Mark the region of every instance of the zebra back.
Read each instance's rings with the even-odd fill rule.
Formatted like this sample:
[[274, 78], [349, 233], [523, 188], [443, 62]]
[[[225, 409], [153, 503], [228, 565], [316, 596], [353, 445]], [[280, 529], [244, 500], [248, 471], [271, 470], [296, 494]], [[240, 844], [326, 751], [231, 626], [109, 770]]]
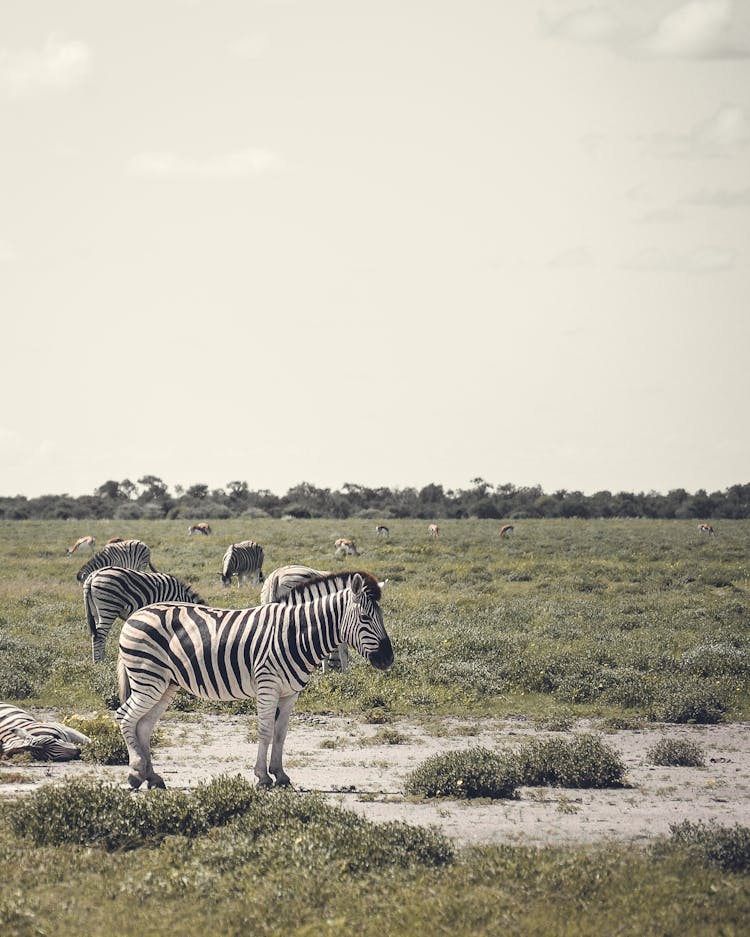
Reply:
[[361, 571], [345, 571], [334, 573], [325, 573], [300, 583], [278, 600], [287, 604], [299, 604], [311, 601], [316, 598], [336, 592], [351, 587], [353, 579], [356, 575], [362, 577], [366, 594], [374, 601], [379, 603], [382, 597], [381, 585], [371, 574]]
[[204, 600], [191, 587], [172, 575], [119, 567], [104, 567], [91, 573], [85, 580], [83, 588], [87, 621], [92, 634], [97, 634], [97, 619], [125, 619], [135, 611], [147, 605], [164, 602], [181, 602], [204, 605]]
[[90, 574], [97, 569], [108, 566], [121, 567], [142, 570], [148, 569], [154, 572], [158, 572], [151, 563], [150, 549], [143, 541], [132, 539], [108, 544], [91, 558], [78, 572], [76, 577], [79, 582], [83, 583]]
[[265, 604], [279, 601], [297, 586], [310, 580], [329, 575], [328, 571], [317, 570], [307, 566], [297, 565], [289, 565], [273, 570], [265, 580], [260, 597], [261, 604]]

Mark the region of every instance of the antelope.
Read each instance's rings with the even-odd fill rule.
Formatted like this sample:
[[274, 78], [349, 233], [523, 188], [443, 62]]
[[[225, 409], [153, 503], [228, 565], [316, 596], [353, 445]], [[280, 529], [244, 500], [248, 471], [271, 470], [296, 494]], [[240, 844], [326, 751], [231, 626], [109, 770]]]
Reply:
[[715, 534], [714, 528], [708, 524], [699, 524], [698, 527], [699, 533], [704, 534], [711, 536]]
[[335, 555], [342, 555], [340, 554], [358, 556], [360, 555], [356, 547], [354, 540], [345, 538], [340, 538], [335, 541]]
[[433, 523], [429, 525], [428, 530], [429, 533], [432, 538], [436, 538], [439, 537], [439, 529], [438, 525]]
[[199, 534], [207, 536], [211, 534], [211, 529], [208, 523], [202, 522], [190, 526], [188, 530], [188, 535]]
[[511, 536], [514, 532], [514, 526], [510, 524], [506, 524], [501, 527], [500, 532], [500, 537], [505, 538]]
[[389, 527], [382, 525], [377, 525], [375, 529], [376, 535], [380, 537], [387, 538], [389, 537]]
[[85, 536], [78, 539], [72, 547], [67, 548], [66, 555], [70, 556], [77, 551], [88, 546], [93, 554], [95, 550], [95, 538], [91, 536]]

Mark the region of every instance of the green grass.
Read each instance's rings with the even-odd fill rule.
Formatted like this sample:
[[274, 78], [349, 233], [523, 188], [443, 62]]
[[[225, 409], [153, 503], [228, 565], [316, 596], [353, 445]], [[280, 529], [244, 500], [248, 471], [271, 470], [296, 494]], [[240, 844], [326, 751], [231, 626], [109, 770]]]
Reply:
[[[185, 522], [0, 522], [0, 698], [29, 708], [52, 707], [79, 726], [111, 725], [118, 621], [109, 639], [106, 664], [94, 667], [76, 572], [88, 557], [65, 557], [64, 549], [80, 535], [138, 537], [150, 544], [154, 566], [190, 582], [209, 602], [226, 607], [255, 604], [260, 588], [222, 589], [217, 576], [226, 545], [252, 537], [266, 548], [265, 572], [292, 562], [330, 569], [361, 567], [388, 581], [382, 605], [397, 657], [392, 671], [376, 672], [354, 655], [349, 674], [316, 673], [297, 703], [303, 711], [352, 713], [372, 722], [379, 741], [401, 741], [387, 723], [401, 714], [430, 722], [448, 714], [471, 724], [476, 715], [523, 715], [545, 726], [568, 725], [579, 716], [598, 716], [604, 725], [639, 725], [651, 720], [709, 722], [750, 716], [748, 612], [750, 522], [724, 522], [717, 538], [700, 539], [692, 521], [518, 521], [514, 540], [500, 540], [496, 521], [441, 521], [441, 540], [429, 541], [426, 522], [389, 520], [390, 540], [376, 540], [373, 521], [261, 520], [216, 521], [210, 538], [188, 538]], [[653, 850], [607, 843], [598, 848], [492, 846], [454, 851], [439, 833], [398, 824], [376, 826], [314, 798], [283, 791], [264, 794], [219, 778], [201, 790], [130, 794], [102, 785], [62, 785], [56, 793], [23, 796], [24, 812], [11, 800], [0, 800], [0, 933], [9, 937], [110, 937], [112, 933], [259, 935], [495, 935], [707, 935], [742, 933], [750, 916], [746, 829], [682, 827]], [[616, 783], [618, 766], [600, 746], [571, 754], [538, 746], [525, 751], [526, 780], [589, 764], [596, 782]], [[492, 752], [449, 767], [460, 780], [469, 769], [481, 788]], [[333, 557], [333, 541], [340, 536], [354, 537], [363, 555], [354, 562]], [[116, 736], [104, 732], [104, 756], [117, 759]], [[197, 705], [180, 695], [174, 710]]]

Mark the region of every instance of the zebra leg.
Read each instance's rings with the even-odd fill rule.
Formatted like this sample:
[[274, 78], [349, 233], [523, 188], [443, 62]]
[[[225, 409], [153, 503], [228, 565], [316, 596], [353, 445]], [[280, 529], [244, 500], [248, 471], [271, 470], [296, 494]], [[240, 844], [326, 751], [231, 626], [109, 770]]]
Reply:
[[149, 788], [166, 788], [162, 777], [154, 772], [151, 757], [151, 738], [155, 725], [170, 705], [179, 688], [174, 684], [169, 686], [161, 698], [145, 716], [140, 719], [136, 727], [136, 733], [142, 749], [146, 752], [147, 760], [145, 777]]
[[104, 662], [105, 658], [106, 637], [107, 637], [109, 629], [103, 630], [97, 627], [97, 631], [92, 636], [92, 649], [93, 661], [95, 664]]
[[282, 764], [283, 758], [283, 749], [292, 710], [299, 694], [295, 693], [280, 699], [276, 711], [274, 723], [273, 743], [270, 760], [269, 771], [275, 778], [277, 786], [290, 786], [291, 782], [289, 776], [284, 772]]
[[[128, 778], [130, 786], [137, 790], [145, 780], [149, 786], [164, 786], [163, 780], [157, 775], [153, 774], [150, 751], [150, 740], [151, 732], [158, 716], [163, 712], [174, 693], [170, 695], [166, 704], [162, 705], [171, 688], [167, 688], [166, 681], [160, 686], [150, 688], [148, 693], [134, 688], [131, 680], [131, 692], [127, 699], [117, 710], [116, 717], [128, 749], [130, 770]], [[143, 730], [139, 732], [139, 724], [142, 719], [146, 719]], [[152, 718], [151, 713], [157, 707], [157, 715]]]
[[258, 787], [268, 788], [273, 786], [273, 781], [268, 770], [268, 753], [274, 739], [276, 727], [276, 719], [281, 703], [276, 691], [257, 697], [257, 715], [258, 749], [254, 772], [258, 780]]

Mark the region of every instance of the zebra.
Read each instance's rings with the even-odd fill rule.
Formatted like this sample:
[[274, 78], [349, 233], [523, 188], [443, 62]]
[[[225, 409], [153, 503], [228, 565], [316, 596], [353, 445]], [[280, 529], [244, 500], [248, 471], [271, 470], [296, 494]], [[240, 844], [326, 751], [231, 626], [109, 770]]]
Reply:
[[19, 752], [29, 752], [35, 759], [53, 761], [66, 761], [79, 758], [81, 750], [81, 745], [91, 741], [89, 737], [74, 729], [55, 722], [48, 723], [39, 721], [26, 711], [7, 703], [0, 703], [0, 752], [4, 758]]
[[225, 587], [230, 587], [233, 576], [237, 576], [238, 589], [244, 579], [253, 578], [255, 582], [259, 584], [263, 581], [262, 567], [264, 558], [263, 548], [254, 541], [249, 540], [230, 545], [224, 555], [221, 576], [222, 582]]
[[83, 586], [84, 606], [92, 640], [93, 663], [102, 663], [105, 658], [105, 643], [115, 619], [119, 616], [123, 621], [131, 614], [146, 605], [162, 602], [179, 602], [203, 604], [203, 599], [190, 587], [171, 575], [117, 567], [104, 567], [88, 575]]
[[[300, 604], [349, 586], [355, 573], [351, 572], [331, 573], [304, 566], [288, 566], [278, 568], [271, 573], [265, 583], [261, 595], [261, 604], [272, 602], [281, 602], [287, 604]], [[348, 670], [349, 656], [347, 643], [343, 642], [322, 661], [323, 671], [334, 670], [344, 673]], [[376, 583], [381, 591], [387, 581]], [[369, 574], [359, 573], [367, 578]]]
[[87, 547], [90, 549], [93, 555], [95, 548], [96, 539], [92, 536], [85, 536], [80, 538], [70, 547], [66, 548], [66, 555], [70, 556], [77, 551]]
[[129, 752], [129, 784], [136, 790], [146, 781], [149, 788], [165, 786], [162, 778], [154, 772], [149, 741], [155, 725], [180, 687], [198, 698], [229, 701], [256, 697], [258, 717], [258, 749], [254, 772], [261, 787], [276, 785], [289, 786], [290, 779], [283, 769], [283, 749], [291, 713], [297, 699], [318, 664], [342, 641], [350, 642], [376, 669], [385, 670], [393, 664], [393, 651], [378, 602], [380, 591], [373, 577], [354, 574], [350, 587], [299, 605], [273, 603], [247, 609], [231, 610], [179, 604], [155, 604], [132, 614], [124, 624], [119, 640], [118, 679], [121, 704], [115, 714]]
[[376, 536], [381, 537], [387, 539], [389, 536], [389, 527], [382, 525], [377, 525], [375, 529]]
[[339, 556], [342, 552], [345, 555], [351, 555], [358, 556], [360, 555], [358, 551], [354, 540], [345, 538], [340, 538], [335, 541], [335, 555]]
[[208, 523], [201, 522], [201, 523], [190, 525], [188, 529], [188, 535], [199, 534], [207, 536], [211, 534], [211, 529]]
[[77, 572], [76, 579], [82, 584], [92, 572], [106, 566], [115, 566], [141, 570], [148, 569], [153, 572], [158, 572], [151, 563], [150, 549], [143, 541], [133, 539], [110, 543], [97, 553]]

